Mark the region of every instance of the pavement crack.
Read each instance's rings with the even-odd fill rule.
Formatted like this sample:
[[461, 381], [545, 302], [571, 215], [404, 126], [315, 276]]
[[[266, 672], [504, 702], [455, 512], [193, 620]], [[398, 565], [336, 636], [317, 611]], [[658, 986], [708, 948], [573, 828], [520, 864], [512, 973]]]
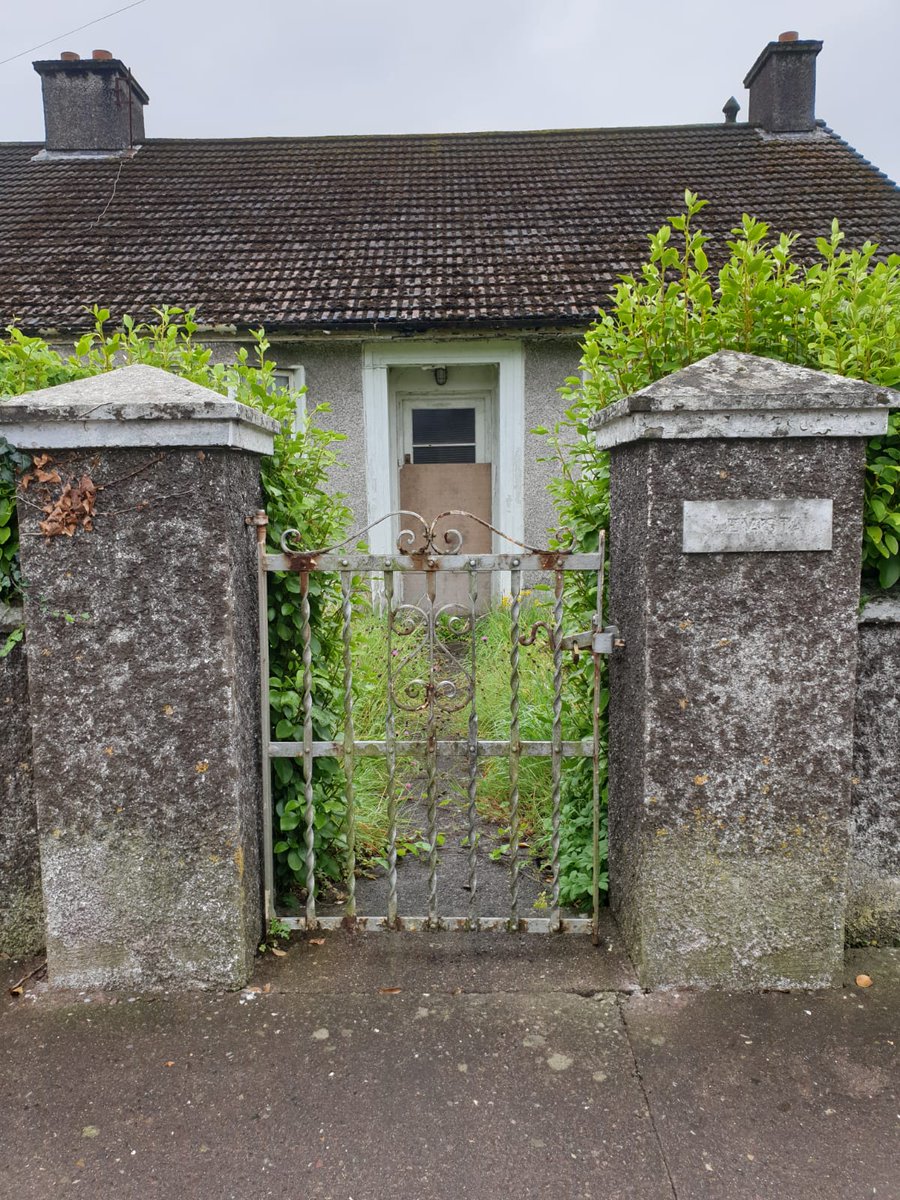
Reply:
[[632, 1061], [635, 1078], [641, 1091], [663, 1166], [665, 1170], [673, 1200], [679, 1200], [677, 1191], [654, 1115], [652, 1106], [635, 1051], [631, 1036], [625, 1011], [618, 996], [616, 1001]]

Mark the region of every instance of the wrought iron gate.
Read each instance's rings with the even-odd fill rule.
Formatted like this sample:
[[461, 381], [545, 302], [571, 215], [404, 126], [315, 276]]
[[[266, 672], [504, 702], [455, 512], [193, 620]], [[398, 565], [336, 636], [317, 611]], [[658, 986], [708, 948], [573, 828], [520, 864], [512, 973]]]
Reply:
[[[264, 810], [265, 893], [267, 917], [275, 916], [271, 763], [278, 756], [302, 761], [306, 890], [305, 917], [281, 917], [290, 927], [307, 930], [353, 925], [361, 928], [506, 930], [538, 932], [589, 931], [598, 939], [600, 798], [599, 757], [600, 657], [618, 644], [616, 628], [602, 626], [604, 534], [595, 553], [545, 551], [524, 545], [488, 525], [492, 532], [520, 547], [522, 552], [467, 555], [457, 529], [438, 527], [455, 519], [487, 524], [468, 513], [449, 511], [429, 522], [414, 512], [390, 513], [333, 548], [317, 550], [297, 548], [298, 531], [285, 532], [279, 555], [266, 552], [266, 515], [260, 511], [255, 518], [258, 545]], [[267, 616], [269, 572], [296, 572], [300, 580], [303, 741], [279, 741], [271, 739]], [[481, 581], [502, 572], [508, 581], [510, 716], [509, 740], [480, 739], [476, 694], [477, 631]], [[355, 737], [352, 640], [355, 580], [368, 575], [378, 590], [387, 623], [387, 711], [383, 739], [362, 741]], [[343, 735], [332, 742], [313, 739], [310, 576], [325, 571], [339, 579], [343, 652]], [[561, 761], [577, 757], [592, 759], [593, 909], [591, 918], [564, 915], [560, 906]], [[354, 774], [362, 756], [379, 756], [386, 763], [388, 796], [387, 903], [381, 914], [357, 912], [356, 881], [357, 861]], [[524, 916], [520, 911], [519, 887], [523, 853], [519, 820], [519, 774], [522, 757], [548, 757], [551, 764], [551, 842], [548, 916]], [[476, 804], [480, 762], [497, 755], [509, 759], [509, 863], [508, 900], [505, 913], [481, 914], [478, 889], [479, 845]], [[322, 756], [342, 761], [346, 804], [346, 901], [341, 914], [317, 914], [313, 763]], [[418, 915], [398, 914], [398, 801], [396, 771], [399, 756], [417, 756], [423, 768], [427, 823], [428, 885], [426, 911]], [[468, 826], [466, 913], [446, 914], [439, 909], [439, 846], [437, 808], [439, 764], [449, 760], [464, 766]], [[548, 742], [520, 738], [520, 648], [546, 636], [553, 660], [552, 734]], [[563, 740], [563, 653], [584, 651], [593, 657], [593, 736], [582, 740]], [[566, 636], [563, 631], [566, 572], [591, 572], [596, 579], [596, 606], [589, 630]], [[552, 610], [548, 618], [522, 629], [523, 575], [533, 572], [552, 578]], [[351, 553], [347, 550], [376, 525], [399, 518], [409, 525], [399, 535], [396, 554]], [[467, 602], [440, 603], [440, 579], [451, 574], [465, 578]], [[442, 716], [467, 712], [465, 737], [440, 737]], [[397, 736], [398, 717], [418, 713], [424, 725], [418, 737]], [[404, 594], [402, 579], [421, 581], [423, 592], [413, 600]]]

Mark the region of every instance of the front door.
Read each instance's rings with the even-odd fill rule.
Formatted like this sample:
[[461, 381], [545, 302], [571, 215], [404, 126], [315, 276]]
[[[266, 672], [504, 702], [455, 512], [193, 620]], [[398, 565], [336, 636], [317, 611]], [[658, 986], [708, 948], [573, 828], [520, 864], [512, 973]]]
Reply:
[[[402, 460], [399, 472], [399, 501], [402, 510], [418, 514], [428, 523], [447, 511], [466, 511], [490, 525], [492, 518], [492, 467], [489, 450], [490, 404], [485, 394], [444, 399], [405, 397], [400, 400]], [[476, 521], [447, 517], [437, 523], [438, 539], [455, 529], [462, 538], [463, 553], [488, 554], [492, 549], [492, 532]], [[438, 576], [435, 602], [437, 606], [458, 605], [468, 609], [470, 602], [466, 578], [460, 575]], [[425, 595], [425, 576], [416, 574], [404, 577], [404, 602], [416, 603]], [[489, 580], [479, 579], [478, 611], [483, 611], [490, 602]]]

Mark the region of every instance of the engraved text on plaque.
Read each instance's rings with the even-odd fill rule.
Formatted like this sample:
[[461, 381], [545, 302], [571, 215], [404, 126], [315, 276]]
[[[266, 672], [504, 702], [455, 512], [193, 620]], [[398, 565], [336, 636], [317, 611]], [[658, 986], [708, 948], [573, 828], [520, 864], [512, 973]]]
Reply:
[[833, 500], [829, 499], [773, 499], [755, 500], [683, 501], [683, 553], [777, 552], [792, 551], [828, 551], [832, 549]]

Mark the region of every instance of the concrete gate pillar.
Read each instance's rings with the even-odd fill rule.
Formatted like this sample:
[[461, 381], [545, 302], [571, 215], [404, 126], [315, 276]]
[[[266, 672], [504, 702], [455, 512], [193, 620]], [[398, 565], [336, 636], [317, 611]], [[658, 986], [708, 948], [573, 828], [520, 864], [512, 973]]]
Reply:
[[33, 742], [33, 767], [51, 984], [76, 988], [239, 986], [246, 981], [263, 924], [259, 876], [260, 792], [255, 544], [244, 520], [260, 506], [259, 456], [271, 452], [276, 423], [262, 414], [159, 369], [138, 365], [13, 399], [0, 405], [0, 435], [35, 458], [18, 491]]
[[611, 899], [643, 986], [724, 985], [736, 988], [830, 986], [841, 973], [848, 850], [865, 442], [887, 428], [888, 410], [900, 397], [882, 388], [743, 354], [722, 351], [598, 413], [594, 423], [599, 447], [611, 449], [611, 548], [610, 615], [627, 643], [611, 660], [609, 817]]

